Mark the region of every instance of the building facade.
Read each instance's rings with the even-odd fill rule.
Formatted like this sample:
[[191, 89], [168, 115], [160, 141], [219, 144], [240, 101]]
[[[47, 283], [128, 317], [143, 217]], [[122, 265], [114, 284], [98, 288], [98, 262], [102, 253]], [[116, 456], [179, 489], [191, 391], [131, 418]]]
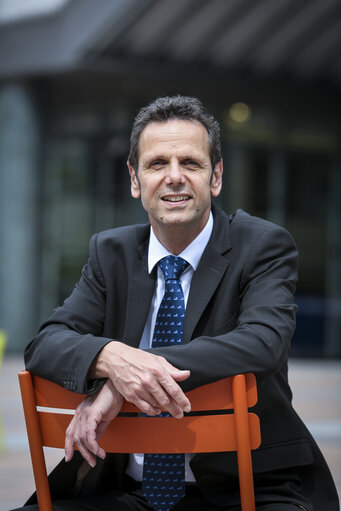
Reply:
[[[224, 166], [223, 192], [217, 203], [228, 213], [240, 208], [285, 226], [296, 240], [300, 253], [300, 278], [297, 289], [298, 317], [292, 352], [298, 356], [341, 356], [341, 194], [340, 113], [341, 64], [333, 65], [332, 58], [341, 40], [336, 34], [333, 44], [322, 38], [324, 34], [337, 33], [341, 18], [338, 2], [330, 1], [320, 7], [321, 2], [292, 2], [284, 0], [274, 3], [260, 1], [258, 11], [252, 2], [175, 0], [172, 11], [164, 0], [114, 1], [70, 0], [51, 13], [0, 24], [0, 328], [8, 332], [8, 351], [21, 351], [39, 325], [71, 291], [87, 259], [89, 238], [93, 232], [116, 226], [148, 221], [142, 207], [130, 197], [129, 176], [126, 167], [131, 125], [138, 108], [160, 95], [183, 94], [199, 96], [221, 123]], [[315, 49], [315, 62], [308, 51]], [[325, 54], [320, 53], [324, 40]], [[292, 37], [284, 38], [289, 29]]]

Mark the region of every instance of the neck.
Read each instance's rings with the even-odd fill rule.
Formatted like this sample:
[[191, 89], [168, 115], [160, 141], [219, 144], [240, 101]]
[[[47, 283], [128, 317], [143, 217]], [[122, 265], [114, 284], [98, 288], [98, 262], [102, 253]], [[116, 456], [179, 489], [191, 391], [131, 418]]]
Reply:
[[155, 228], [153, 224], [153, 229], [156, 236], [162, 245], [170, 252], [175, 255], [178, 255], [198, 236], [202, 229], [193, 230], [188, 226], [178, 225], [180, 226], [171, 225], [168, 227], [163, 226], [162, 230]]

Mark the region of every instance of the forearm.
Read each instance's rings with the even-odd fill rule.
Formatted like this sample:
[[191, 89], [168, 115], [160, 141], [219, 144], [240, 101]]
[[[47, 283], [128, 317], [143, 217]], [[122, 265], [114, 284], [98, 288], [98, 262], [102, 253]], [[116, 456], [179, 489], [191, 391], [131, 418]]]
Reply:
[[123, 398], [115, 389], [110, 380], [107, 380], [99, 392], [92, 396], [85, 398], [77, 408], [74, 416], [66, 431], [65, 444], [65, 460], [70, 462], [74, 453], [74, 444], [76, 444], [80, 453], [87, 462], [93, 467], [96, 465], [96, 455], [104, 460], [106, 454], [104, 450], [99, 446], [98, 441], [102, 436], [107, 428], [108, 424], [115, 418], [120, 411], [123, 403]]
[[[249, 251], [243, 270], [240, 274], [236, 289], [234, 309], [234, 319], [231, 324], [228, 317], [224, 318], [224, 295], [215, 303], [210, 304], [212, 316], [216, 319], [220, 310], [219, 317], [221, 325], [212, 320], [207, 312], [208, 325], [203, 325], [202, 333], [188, 343], [171, 348], [167, 347], [153, 349], [149, 352], [163, 356], [171, 363], [181, 369], [185, 367], [191, 371], [191, 377], [180, 385], [186, 391], [209, 382], [240, 373], [255, 372], [259, 381], [266, 379], [281, 368], [286, 359], [295, 327], [295, 319], [296, 307], [294, 303], [294, 295], [297, 276], [297, 250], [290, 236], [283, 229], [273, 228], [264, 233], [253, 246], [253, 250]], [[231, 285], [231, 281], [227, 281], [226, 286]]]
[[127, 351], [124, 348], [124, 344], [118, 341], [111, 340], [111, 341], [103, 346], [94, 359], [89, 369], [88, 374], [88, 379], [93, 379], [108, 378], [112, 377], [113, 372], [113, 368], [117, 369], [122, 368], [123, 371], [126, 366], [126, 362], [124, 358], [124, 353]]
[[115, 388], [123, 397], [145, 413], [152, 415], [158, 415], [163, 408], [174, 416], [179, 418], [183, 416], [183, 411], [189, 411], [190, 403], [177, 383], [189, 377], [189, 371], [179, 369], [172, 365], [163, 357], [148, 353], [143, 350], [129, 346], [118, 341], [112, 341], [103, 348], [94, 361], [89, 372], [89, 378], [109, 378]]
[[290, 344], [291, 335], [286, 335], [282, 337], [271, 329], [265, 328], [259, 325], [245, 325], [225, 334], [214, 337], [206, 335], [195, 338], [189, 343], [172, 348], [158, 348], [150, 350], [152, 353], [163, 356], [172, 364], [180, 369], [187, 368], [190, 372], [190, 378], [180, 383], [181, 388], [186, 392], [200, 386], [235, 374], [251, 372], [255, 373], [259, 382], [269, 377], [280, 368], [286, 360]]
[[89, 370], [94, 360], [102, 349], [111, 339], [90, 334], [81, 334], [69, 328], [64, 324], [56, 323], [51, 323], [41, 330], [34, 340], [27, 346], [24, 357], [26, 368], [33, 373], [55, 382], [64, 387], [79, 393], [87, 392], [88, 388], [88, 376]]

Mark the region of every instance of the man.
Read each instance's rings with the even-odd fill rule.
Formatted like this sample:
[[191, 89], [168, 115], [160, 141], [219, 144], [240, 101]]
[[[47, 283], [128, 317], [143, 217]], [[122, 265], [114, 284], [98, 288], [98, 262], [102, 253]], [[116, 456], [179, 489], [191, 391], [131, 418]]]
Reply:
[[[123, 227], [95, 235], [90, 242], [90, 258], [72, 294], [44, 325], [25, 353], [27, 369], [74, 391], [88, 393], [68, 428], [65, 447], [66, 460], [57, 467], [50, 478], [55, 510], [86, 510], [166, 509], [157, 503], [151, 503], [145, 482], [145, 466], [149, 455], [107, 455], [96, 443], [108, 424], [119, 412], [124, 397], [147, 414], [158, 415], [162, 407], [179, 419], [191, 408], [184, 391], [238, 373], [254, 372], [257, 378], [259, 399], [256, 409], [261, 421], [262, 445], [252, 456], [257, 510], [270, 511], [319, 510], [338, 511], [338, 501], [333, 481], [320, 451], [291, 405], [291, 393], [287, 378], [287, 356], [295, 322], [293, 296], [297, 274], [297, 252], [294, 242], [284, 229], [240, 211], [228, 216], [211, 204], [211, 197], [217, 197], [221, 191], [223, 170], [220, 150], [219, 127], [196, 98], [180, 97], [160, 98], [140, 111], [133, 126], [128, 164], [133, 198], [141, 199], [151, 224]], [[241, 509], [234, 453], [212, 453], [184, 457], [182, 468], [186, 480], [185, 495], [168, 507], [177, 510]], [[169, 289], [164, 261], [174, 266], [181, 266], [182, 273], [172, 277], [182, 312], [175, 346], [154, 332], [160, 332], [160, 312]], [[78, 446], [79, 454], [73, 452], [74, 444]]]

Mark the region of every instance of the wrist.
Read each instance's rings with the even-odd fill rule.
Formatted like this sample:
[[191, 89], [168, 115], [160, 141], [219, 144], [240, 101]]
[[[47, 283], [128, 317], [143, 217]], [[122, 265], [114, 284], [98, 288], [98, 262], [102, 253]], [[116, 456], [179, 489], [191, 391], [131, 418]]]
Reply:
[[112, 345], [114, 345], [116, 341], [111, 341], [104, 346], [93, 361], [90, 367], [88, 374], [88, 379], [94, 379], [109, 378], [110, 372], [110, 365], [112, 365], [112, 360], [114, 352]]
[[105, 387], [110, 391], [113, 396], [117, 401], [122, 401], [122, 403], [124, 399], [123, 397], [118, 391], [110, 379], [108, 379], [105, 384], [104, 387]]

